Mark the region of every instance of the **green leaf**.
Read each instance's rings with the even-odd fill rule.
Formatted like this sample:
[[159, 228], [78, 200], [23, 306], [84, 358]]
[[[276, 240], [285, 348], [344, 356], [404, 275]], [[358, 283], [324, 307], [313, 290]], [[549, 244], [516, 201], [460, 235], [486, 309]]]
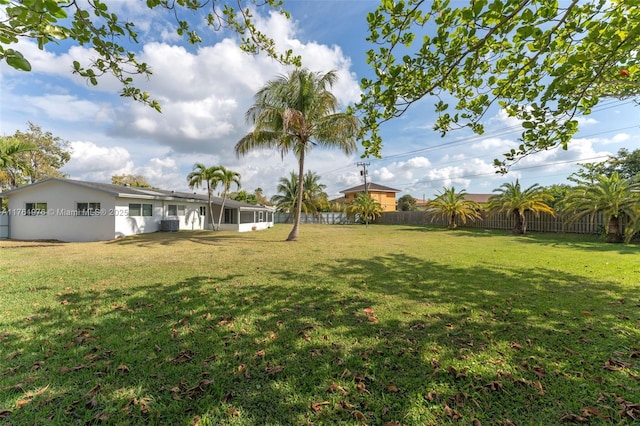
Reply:
[[31, 70], [31, 66], [28, 60], [25, 59], [21, 53], [12, 49], [6, 49], [5, 54], [7, 64], [16, 69], [29, 72]]

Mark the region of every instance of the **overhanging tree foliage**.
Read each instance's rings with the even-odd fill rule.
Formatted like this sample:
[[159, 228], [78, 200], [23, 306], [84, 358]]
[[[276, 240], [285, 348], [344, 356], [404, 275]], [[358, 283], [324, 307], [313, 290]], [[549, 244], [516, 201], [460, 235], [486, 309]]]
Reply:
[[51, 177], [67, 177], [60, 169], [71, 159], [71, 149], [69, 143], [47, 131], [43, 131], [40, 126], [29, 122], [27, 132], [17, 131], [11, 137], [3, 138], [9, 145], [16, 144], [30, 148], [14, 153], [12, 161], [0, 167], [0, 186], [14, 188], [20, 185], [36, 182]]
[[112, 184], [119, 185], [127, 185], [132, 187], [147, 188], [152, 188], [152, 186], [145, 177], [141, 175], [129, 174], [123, 174], [121, 175], [112, 175], [111, 180]]
[[402, 115], [415, 103], [425, 98], [434, 100], [438, 118], [434, 127], [444, 135], [452, 129], [467, 126], [480, 135], [484, 131], [482, 121], [490, 107], [501, 107], [511, 116], [522, 120], [521, 146], [504, 154], [505, 158], [495, 161], [503, 170], [515, 160], [530, 153], [558, 146], [565, 148], [578, 127], [576, 116], [589, 114], [603, 97], [632, 98], [640, 95], [640, 69], [638, 49], [640, 42], [640, 3], [636, 0], [575, 0], [564, 2], [552, 0], [470, 0], [467, 6], [447, 0], [383, 0], [378, 8], [367, 16], [370, 33], [367, 39], [377, 47], [367, 51], [367, 60], [375, 72], [375, 77], [362, 79], [364, 94], [358, 107], [364, 113], [363, 128], [369, 132], [364, 143], [366, 154], [379, 156], [382, 144], [378, 128], [382, 122]]
[[[142, 102], [160, 111], [160, 104], [134, 85], [133, 75], [151, 76], [152, 72], [146, 63], [139, 61], [135, 52], [128, 47], [139, 42], [135, 22], [110, 10], [108, 1], [94, 0], [88, 1], [66, 0], [0, 0], [0, 58], [13, 68], [25, 71], [31, 71], [30, 61], [18, 49], [16, 45], [21, 38], [35, 41], [40, 49], [44, 49], [47, 44], [61, 40], [71, 40], [82, 46], [93, 48], [96, 52], [87, 66], [73, 61], [73, 72], [85, 77], [91, 85], [97, 85], [99, 76], [112, 74], [122, 85], [121, 95]], [[191, 44], [201, 43], [202, 39], [198, 31], [205, 27], [218, 31], [224, 29], [235, 31], [241, 38], [241, 49], [252, 54], [262, 51], [281, 62], [300, 64], [300, 58], [293, 55], [292, 50], [282, 53], [277, 52], [274, 40], [256, 28], [252, 9], [264, 7], [290, 17], [282, 7], [282, 0], [146, 0], [145, 4], [150, 9], [164, 9], [175, 22], [175, 29], [178, 35], [184, 38]], [[186, 19], [200, 18], [193, 26]]]

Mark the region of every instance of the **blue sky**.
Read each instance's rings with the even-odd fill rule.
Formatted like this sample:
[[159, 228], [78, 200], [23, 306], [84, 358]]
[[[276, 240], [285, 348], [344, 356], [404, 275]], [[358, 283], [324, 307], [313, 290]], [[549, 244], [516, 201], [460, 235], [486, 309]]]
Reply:
[[[278, 179], [297, 169], [295, 158], [282, 158], [275, 152], [254, 152], [239, 160], [233, 153], [233, 146], [249, 129], [243, 117], [256, 91], [268, 80], [288, 69], [260, 55], [250, 56], [239, 51], [236, 39], [229, 33], [210, 34], [200, 46], [190, 47], [177, 37], [168, 15], [148, 11], [142, 2], [109, 1], [115, 11], [136, 21], [142, 43], [136, 47], [141, 58], [150, 64], [155, 75], [140, 84], [164, 105], [162, 114], [118, 96], [118, 85], [107, 77], [95, 88], [70, 73], [72, 60], [85, 61], [93, 55], [89, 50], [65, 43], [40, 52], [33, 43], [22, 42], [19, 47], [32, 63], [32, 73], [19, 72], [1, 64], [0, 134], [7, 135], [26, 130], [29, 121], [71, 143], [72, 159], [63, 170], [73, 178], [107, 183], [114, 174], [131, 173], [144, 175], [153, 185], [166, 189], [186, 190], [186, 176], [196, 161], [211, 165], [219, 164], [241, 173], [243, 188], [250, 192], [260, 186], [267, 196], [274, 195]], [[640, 110], [630, 101], [604, 100], [589, 117], [580, 117], [580, 130], [566, 152], [560, 149], [544, 152], [524, 158], [505, 176], [495, 174], [493, 160], [517, 145], [520, 125], [499, 110], [491, 111], [485, 119], [486, 134], [479, 136], [463, 131], [455, 131], [443, 138], [431, 129], [434, 118], [432, 101], [424, 98], [402, 117], [383, 124], [383, 159], [362, 159], [359, 154], [348, 157], [337, 151], [314, 150], [307, 158], [306, 168], [319, 174], [331, 197], [341, 196], [339, 191], [362, 183], [357, 162], [368, 162], [369, 181], [392, 187], [418, 198], [431, 197], [445, 186], [454, 186], [472, 193], [488, 193], [505, 182], [520, 179], [523, 185], [564, 183], [580, 162], [600, 161], [622, 148], [640, 148]], [[366, 0], [284, 0], [292, 16], [288, 21], [279, 16], [261, 16], [258, 23], [284, 48], [291, 48], [303, 57], [303, 65], [314, 71], [336, 70], [340, 77], [333, 91], [344, 106], [359, 100], [359, 81], [371, 72], [365, 61], [367, 27], [366, 13], [375, 9], [378, 2]]]

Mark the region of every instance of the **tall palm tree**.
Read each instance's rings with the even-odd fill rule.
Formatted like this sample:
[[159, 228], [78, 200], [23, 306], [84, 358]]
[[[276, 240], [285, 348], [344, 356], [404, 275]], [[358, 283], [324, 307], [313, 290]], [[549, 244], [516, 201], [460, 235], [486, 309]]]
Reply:
[[625, 215], [630, 219], [626, 234], [627, 240], [631, 239], [640, 219], [640, 194], [636, 191], [640, 191], [640, 182], [621, 178], [618, 172], [614, 172], [611, 176], [597, 175], [593, 181], [579, 180], [577, 186], [571, 190], [561, 204], [561, 209], [563, 216], [567, 217], [567, 222], [571, 223], [590, 215], [602, 212], [608, 219], [606, 241], [614, 243], [623, 241], [624, 237], [620, 227], [620, 218]]
[[472, 220], [481, 219], [481, 206], [476, 202], [464, 199], [467, 194], [464, 189], [456, 193], [455, 186], [450, 188], [444, 188], [442, 192], [439, 192], [434, 200], [429, 201], [426, 205], [426, 212], [435, 216], [432, 217], [442, 217], [448, 221], [448, 228], [453, 229], [457, 228], [456, 219], [459, 216], [464, 224], [468, 219]]
[[209, 220], [213, 228], [214, 225], [213, 212], [213, 206], [212, 202], [213, 192], [218, 183], [219, 173], [218, 175], [219, 166], [214, 166], [208, 167], [201, 163], [197, 163], [193, 165], [193, 170], [187, 177], [189, 188], [192, 188], [206, 186], [208, 195], [209, 215]]
[[[254, 98], [255, 102], [246, 113], [247, 121], [254, 125], [254, 130], [242, 138], [235, 146], [235, 151], [238, 156], [242, 156], [253, 150], [266, 148], [277, 149], [283, 157], [291, 151], [298, 159], [298, 188], [304, 188], [304, 156], [315, 146], [327, 148], [338, 148], [348, 155], [356, 151], [355, 141], [361, 121], [351, 113], [337, 112], [338, 101], [329, 90], [338, 77], [334, 70], [324, 74], [314, 73], [306, 69], [296, 69], [288, 75], [279, 77], [266, 83], [264, 87], [258, 91]], [[294, 225], [286, 240], [297, 241], [302, 205], [303, 191], [298, 191]]]
[[223, 216], [225, 203], [232, 184], [236, 183], [238, 190], [241, 187], [240, 180], [241, 177], [239, 173], [233, 171], [226, 168], [222, 166], [219, 166], [216, 171], [216, 182], [221, 184], [223, 188], [222, 197], [222, 203], [219, 216], [218, 225], [218, 230], [220, 229], [222, 217]]
[[373, 199], [370, 195], [363, 193], [359, 193], [353, 201], [346, 206], [346, 212], [349, 217], [359, 216], [361, 221], [364, 221], [366, 226], [382, 214], [383, 208], [381, 204]]
[[515, 222], [513, 234], [520, 235], [525, 234], [527, 226], [525, 212], [530, 211], [534, 213], [537, 218], [540, 213], [548, 213], [555, 216], [555, 212], [549, 203], [553, 202], [553, 197], [537, 184], [535, 184], [523, 191], [518, 180], [514, 183], [505, 183], [492, 191], [498, 193], [490, 197], [486, 206], [490, 212], [498, 212], [511, 213], [515, 218]]

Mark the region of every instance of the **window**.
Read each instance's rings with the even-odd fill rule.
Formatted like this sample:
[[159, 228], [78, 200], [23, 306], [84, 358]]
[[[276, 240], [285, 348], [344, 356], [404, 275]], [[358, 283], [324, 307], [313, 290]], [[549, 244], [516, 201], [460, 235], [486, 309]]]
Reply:
[[236, 223], [236, 210], [234, 209], [226, 209], [225, 207], [224, 212], [224, 223], [227, 224], [231, 224]]
[[259, 211], [258, 218], [258, 222], [263, 222], [264, 220], [264, 213], [263, 211]]
[[153, 204], [146, 204], [130, 203], [129, 206], [129, 216], [153, 216]]
[[33, 216], [42, 215], [46, 215], [47, 213], [47, 203], [45, 202], [27, 202], [26, 204], [25, 202], [26, 215]]
[[183, 216], [185, 215], [186, 207], [185, 205], [173, 205], [171, 204], [167, 206], [167, 215], [170, 216]]
[[99, 215], [100, 213], [101, 206], [99, 202], [78, 202], [76, 204], [77, 216], [90, 216]]
[[206, 207], [204, 206], [200, 206], [199, 211], [200, 209], [200, 216], [206, 216]]

